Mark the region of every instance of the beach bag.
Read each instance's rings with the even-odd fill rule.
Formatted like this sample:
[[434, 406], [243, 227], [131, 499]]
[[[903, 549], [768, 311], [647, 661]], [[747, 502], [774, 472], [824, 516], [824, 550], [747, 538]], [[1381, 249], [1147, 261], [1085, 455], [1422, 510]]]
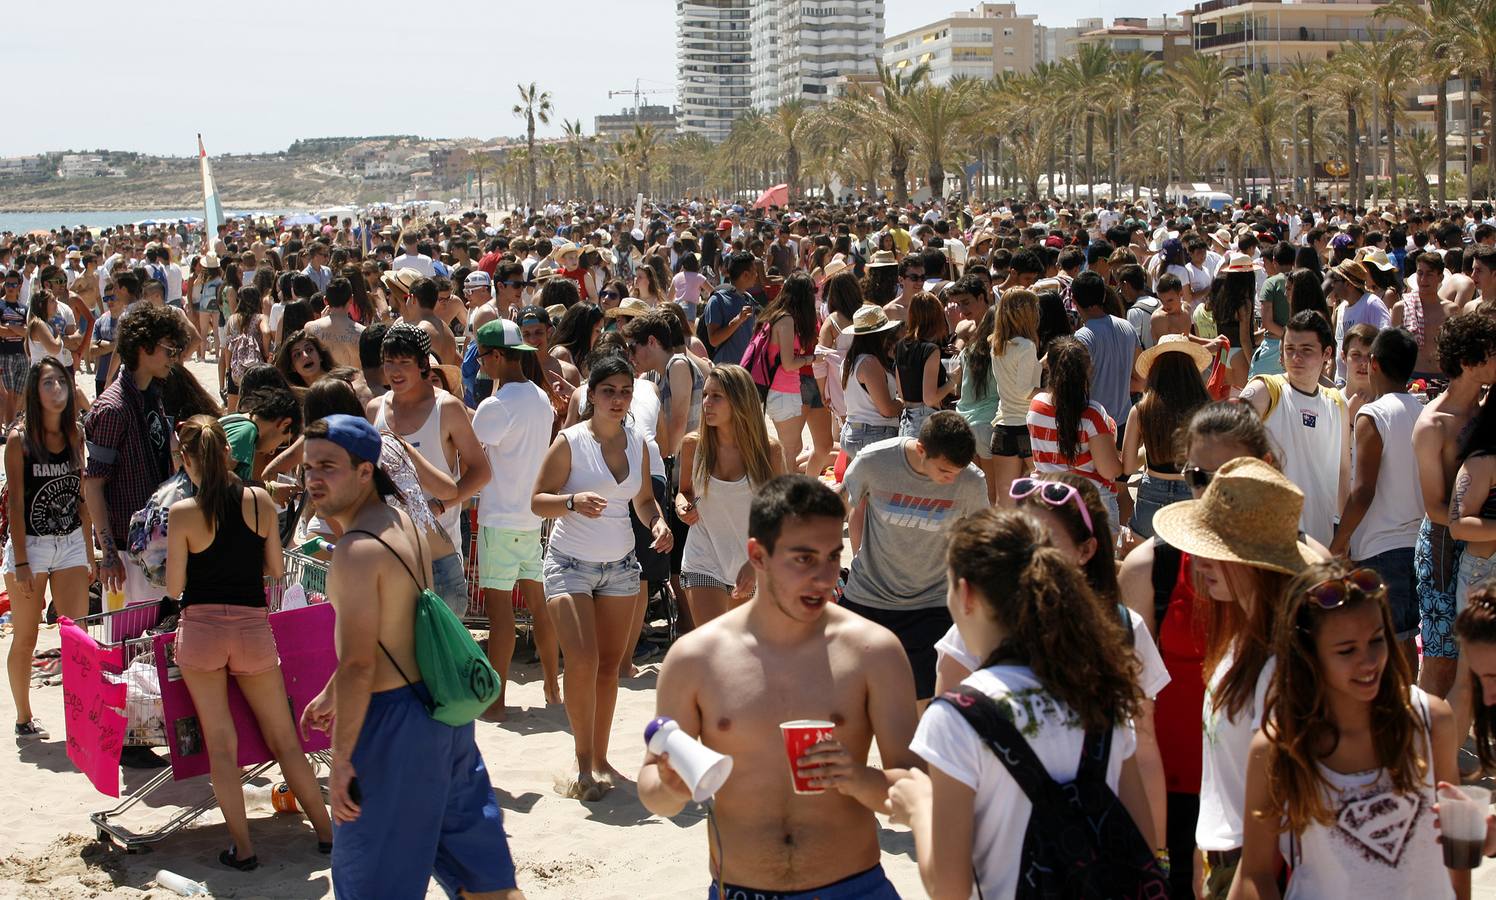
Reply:
[[758, 389], [761, 401], [766, 403], [774, 379], [780, 367], [780, 355], [770, 344], [770, 337], [772, 330], [772, 323], [765, 323], [758, 326], [744, 351], [741, 362], [742, 367], [748, 371]]
[[167, 530], [169, 509], [173, 503], [195, 495], [195, 488], [185, 472], [178, 472], [161, 484], [151, 496], [144, 507], [133, 514], [128, 525], [125, 555], [142, 570], [150, 584], [163, 589], [166, 585]]
[[1019, 863], [1015, 900], [1101, 900], [1105, 898], [1162, 898], [1170, 896], [1167, 878], [1149, 845], [1105, 779], [1113, 728], [1086, 732], [1076, 778], [1064, 786], [1054, 781], [1007, 714], [988, 695], [964, 685], [937, 698], [957, 711], [985, 742], [1032, 803]]
[[229, 369], [232, 380], [237, 384], [241, 383], [244, 374], [251, 367], [264, 362], [259, 343], [250, 330], [256, 326], [257, 316], [247, 323], [242, 323], [240, 330], [229, 338], [226, 349], [229, 355]]
[[1217, 401], [1230, 399], [1229, 359], [1230, 345], [1228, 340], [1225, 345], [1219, 352], [1212, 366], [1206, 386], [1208, 393], [1212, 399]]
[[[431, 703], [424, 703], [432, 719], [453, 727], [465, 726], [483, 713], [500, 697], [502, 680], [468, 630], [437, 593], [422, 584], [398, 553], [378, 536], [361, 529], [346, 533], [369, 535], [391, 552], [411, 576], [420, 592], [416, 602], [414, 629], [414, 648], [420, 674], [431, 696]], [[381, 641], [380, 648], [408, 685], [413, 685]], [[418, 565], [424, 568], [419, 539], [417, 539]]]

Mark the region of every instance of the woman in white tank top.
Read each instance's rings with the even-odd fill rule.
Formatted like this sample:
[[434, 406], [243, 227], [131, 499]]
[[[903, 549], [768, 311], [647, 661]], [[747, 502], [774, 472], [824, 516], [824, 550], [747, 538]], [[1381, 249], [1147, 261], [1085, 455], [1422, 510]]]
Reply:
[[606, 759], [616, 698], [620, 662], [633, 643], [632, 616], [640, 575], [628, 509], [630, 502], [650, 531], [655, 551], [669, 552], [673, 536], [656, 503], [651, 485], [651, 463], [640, 434], [627, 424], [635, 383], [631, 365], [619, 356], [607, 356], [595, 361], [588, 375], [588, 403], [581, 422], [562, 430], [548, 451], [533, 489], [532, 510], [536, 515], [557, 520], [549, 541], [544, 567], [545, 592], [566, 661], [563, 686], [567, 716], [573, 732], [578, 774], [568, 794], [583, 800], [598, 800], [622, 776]]
[[1310, 567], [1290, 585], [1273, 649], [1278, 660], [1265, 713], [1270, 723], [1254, 739], [1247, 769], [1243, 852], [1232, 897], [1276, 897], [1280, 856], [1293, 867], [1286, 895], [1290, 898], [1446, 898], [1469, 893], [1469, 871], [1446, 869], [1435, 826], [1435, 783], [1459, 781], [1454, 717], [1447, 703], [1412, 686], [1411, 672], [1397, 648], [1385, 584], [1375, 572], [1339, 559]]
[[714, 367], [703, 384], [701, 428], [683, 438], [679, 459], [679, 490], [674, 502], [678, 516], [691, 527], [686, 538], [681, 565], [681, 575], [693, 621], [698, 627], [751, 596], [754, 582], [746, 551], [749, 511], [753, 492], [778, 474], [784, 474], [784, 460], [776, 440], [768, 434], [753, 378], [740, 366], [727, 364]]

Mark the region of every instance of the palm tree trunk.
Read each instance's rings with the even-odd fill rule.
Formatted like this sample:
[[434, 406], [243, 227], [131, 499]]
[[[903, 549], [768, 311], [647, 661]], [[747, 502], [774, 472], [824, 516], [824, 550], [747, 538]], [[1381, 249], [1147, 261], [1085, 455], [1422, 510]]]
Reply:
[[1086, 172], [1087, 188], [1087, 202], [1094, 206], [1095, 178], [1094, 153], [1094, 137], [1093, 133], [1094, 123], [1093, 114], [1087, 111], [1086, 115], [1085, 138]]
[[[1487, 121], [1483, 146], [1485, 197], [1491, 197], [1493, 178], [1496, 178], [1496, 161], [1492, 158], [1493, 142], [1492, 130], [1496, 130], [1496, 65], [1488, 65], [1482, 74], [1482, 86], [1486, 99], [1485, 109]], [[1469, 195], [1473, 201], [1475, 194], [1471, 190]]]
[[894, 200], [901, 205], [908, 203], [907, 176], [909, 160], [907, 151], [900, 145], [896, 144], [892, 149], [890, 156], [890, 172], [893, 182]]
[[1371, 166], [1372, 171], [1371, 184], [1371, 202], [1374, 207], [1378, 201], [1379, 191], [1379, 178], [1381, 171], [1381, 147], [1379, 118], [1381, 113], [1382, 107], [1378, 101], [1380, 92], [1374, 90], [1373, 95], [1371, 122], [1368, 137], [1372, 153]]
[[1447, 81], [1448, 72], [1440, 72], [1437, 88], [1436, 111], [1436, 134], [1438, 158], [1438, 203], [1443, 206], [1447, 201], [1447, 170], [1448, 166], [1447, 145], [1448, 88]]
[[1386, 103], [1387, 129], [1387, 167], [1390, 183], [1388, 197], [1391, 204], [1396, 205], [1398, 197], [1396, 149], [1395, 114], [1395, 99], [1389, 96]]
[[535, 153], [534, 135], [535, 131], [535, 122], [533, 113], [527, 117], [527, 153], [529, 184], [528, 204], [532, 213], [537, 204], [536, 181], [537, 164]]
[[1306, 109], [1306, 127], [1307, 135], [1306, 139], [1307, 165], [1307, 187], [1308, 203], [1312, 206], [1316, 204], [1317, 198], [1315, 187], [1315, 153], [1314, 130], [1314, 107], [1310, 104]]
[[483, 171], [481, 167], [477, 170], [478, 182], [478, 207], [481, 211], [484, 207]]
[[1475, 117], [1473, 98], [1473, 85], [1470, 73], [1466, 72], [1463, 77], [1463, 82], [1466, 99], [1465, 169], [1465, 185], [1467, 198], [1473, 199], [1474, 151]]
[[1075, 198], [1076, 165], [1075, 148], [1075, 131], [1073, 118], [1068, 122], [1066, 143], [1067, 177], [1067, 202], [1073, 203]]
[[1353, 104], [1348, 104], [1346, 113], [1347, 117], [1348, 166], [1351, 181], [1349, 187], [1350, 201], [1353, 206], [1358, 206], [1362, 187], [1358, 147], [1360, 134], [1357, 121], [1356, 110]]

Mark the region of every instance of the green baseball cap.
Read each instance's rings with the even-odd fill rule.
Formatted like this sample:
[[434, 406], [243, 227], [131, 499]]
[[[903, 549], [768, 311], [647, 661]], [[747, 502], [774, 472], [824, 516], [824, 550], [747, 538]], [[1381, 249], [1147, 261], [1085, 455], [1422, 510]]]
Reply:
[[501, 318], [489, 322], [479, 328], [476, 334], [478, 344], [485, 348], [505, 348], [529, 351], [535, 351], [536, 348], [524, 342], [518, 325], [511, 320]]

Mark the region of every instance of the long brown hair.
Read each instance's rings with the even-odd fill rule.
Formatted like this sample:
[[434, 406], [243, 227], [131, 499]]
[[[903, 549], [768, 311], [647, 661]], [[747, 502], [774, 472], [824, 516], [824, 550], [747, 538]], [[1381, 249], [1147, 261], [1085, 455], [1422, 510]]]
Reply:
[[945, 317], [943, 304], [932, 294], [923, 290], [914, 294], [909, 301], [907, 307], [903, 339], [910, 342], [925, 342], [940, 343], [948, 327]]
[[[764, 422], [763, 410], [756, 387], [746, 369], [734, 364], [721, 364], [713, 367], [705, 379], [717, 381], [726, 396], [731, 413], [731, 429], [743, 461], [750, 485], [756, 491], [774, 477], [770, 457], [771, 448]], [[697, 449], [694, 475], [696, 492], [699, 497], [704, 497], [718, 456], [720, 440], [716, 429], [703, 423], [699, 430], [700, 441]]]
[[995, 308], [997, 312], [995, 327], [990, 341], [993, 356], [1002, 356], [1006, 352], [1008, 343], [1018, 337], [1026, 338], [1037, 346], [1039, 314], [1038, 309], [1038, 297], [1032, 291], [1014, 288], [1004, 292]]
[[[1469, 589], [1467, 605], [1457, 616], [1454, 627], [1455, 634], [1462, 644], [1471, 642], [1496, 644], [1496, 584], [1488, 581]], [[1484, 771], [1496, 767], [1496, 715], [1485, 702], [1479, 677], [1471, 671], [1470, 698], [1474, 710], [1473, 723], [1476, 754]]]
[[1185, 353], [1163, 352], [1154, 359], [1148, 373], [1146, 390], [1138, 405], [1138, 420], [1143, 444], [1147, 451], [1149, 465], [1154, 466], [1179, 464], [1184, 456], [1181, 432], [1197, 411], [1212, 401], [1193, 359]]
[[791, 318], [796, 342], [802, 350], [808, 350], [816, 345], [818, 328], [815, 289], [815, 285], [810, 276], [801, 271], [790, 275], [783, 284], [779, 293], [758, 316], [760, 327], [772, 328], [784, 315]]
[[74, 465], [81, 465], [83, 441], [79, 430], [75, 388], [71, 371], [56, 358], [48, 355], [30, 366], [24, 384], [24, 419], [21, 424], [25, 447], [28, 456], [34, 461], [43, 462], [50, 458], [50, 453], [45, 446], [44, 414], [40, 397], [40, 383], [46, 367], [53, 367], [63, 375], [67, 390], [67, 402], [60, 415], [59, 427]]
[[952, 526], [945, 559], [952, 578], [963, 578], [978, 592], [1007, 636], [983, 666], [1012, 659], [1028, 666], [1047, 691], [1074, 713], [1085, 730], [1106, 728], [1137, 714], [1142, 697], [1136, 682], [1139, 665], [1117, 616], [1094, 595], [1080, 571], [1053, 545], [1045, 528], [1027, 511], [986, 509], [966, 516]]
[[180, 449], [184, 460], [190, 460], [197, 475], [197, 490], [194, 496], [210, 528], [236, 514], [242, 515], [240, 508], [243, 486], [238, 476], [229, 468], [227, 436], [216, 418], [206, 415], [195, 415], [179, 425], [177, 431]]
[[1397, 794], [1416, 794], [1432, 761], [1420, 754], [1422, 722], [1410, 699], [1411, 672], [1394, 639], [1396, 634], [1385, 592], [1368, 595], [1351, 589], [1343, 606], [1325, 611], [1307, 597], [1308, 589], [1320, 582], [1345, 576], [1353, 567], [1348, 561], [1337, 559], [1310, 566], [1289, 584], [1281, 603], [1283, 611], [1274, 633], [1273, 648], [1277, 665], [1267, 696], [1263, 730], [1271, 745], [1267, 759], [1268, 807], [1253, 814], [1277, 818], [1276, 826], [1301, 834], [1311, 823], [1330, 824], [1335, 816], [1325, 803], [1324, 789], [1328, 785], [1317, 763], [1336, 747], [1342, 735], [1332, 716], [1314, 640], [1324, 620], [1371, 603], [1377, 605], [1389, 653], [1375, 698], [1371, 702], [1372, 739], [1379, 766], [1386, 771]]
[[1048, 388], [1055, 413], [1057, 449], [1060, 455], [1069, 461], [1080, 455], [1082, 430], [1081, 425], [1082, 419], [1090, 404], [1091, 358], [1086, 346], [1075, 338], [1066, 336], [1053, 339], [1047, 350]]
[[[1282, 573], [1238, 563], [1220, 562], [1221, 570], [1233, 600], [1224, 602], [1214, 600], [1196, 572], [1194, 578], [1195, 594], [1204, 602], [1206, 627], [1206, 650], [1202, 669], [1208, 683], [1229, 654], [1230, 664], [1210, 698], [1212, 711], [1224, 710], [1233, 719], [1251, 703], [1259, 676], [1272, 654], [1272, 637], [1277, 624], [1276, 606], [1293, 577]], [[1244, 609], [1240, 598], [1246, 598], [1248, 605]]]

